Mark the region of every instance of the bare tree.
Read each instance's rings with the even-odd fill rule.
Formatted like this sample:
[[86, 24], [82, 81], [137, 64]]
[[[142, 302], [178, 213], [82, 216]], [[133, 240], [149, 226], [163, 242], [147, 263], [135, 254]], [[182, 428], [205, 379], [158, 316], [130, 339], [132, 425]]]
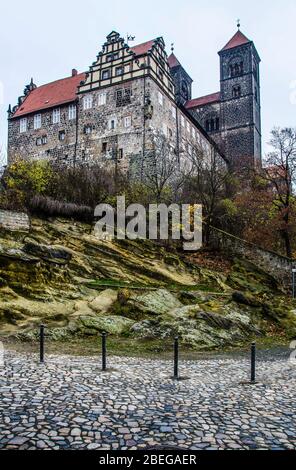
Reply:
[[265, 166], [262, 173], [263, 178], [269, 183], [275, 194], [274, 204], [278, 211], [281, 220], [280, 229], [280, 233], [285, 246], [286, 255], [292, 258], [292, 253], [290, 232], [292, 204], [295, 204], [295, 197], [292, 193], [296, 183], [296, 129], [288, 128], [274, 128], [271, 133], [270, 145], [274, 148], [266, 157]]
[[221, 201], [225, 196], [227, 186], [230, 181], [230, 172], [227, 164], [213, 147], [207, 146], [201, 142], [193, 148], [189, 156], [191, 164], [190, 176], [187, 180], [187, 187], [193, 196], [197, 197], [203, 208], [204, 219], [206, 223], [204, 234], [205, 234], [205, 242], [208, 243], [210, 235], [211, 227], [215, 222], [218, 207]]

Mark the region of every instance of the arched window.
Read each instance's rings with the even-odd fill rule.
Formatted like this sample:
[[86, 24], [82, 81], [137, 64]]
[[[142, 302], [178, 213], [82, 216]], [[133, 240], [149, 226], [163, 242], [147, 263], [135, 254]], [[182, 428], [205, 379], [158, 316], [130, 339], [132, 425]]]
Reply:
[[244, 72], [244, 66], [243, 61], [239, 58], [237, 58], [232, 60], [229, 66], [229, 70], [230, 76], [231, 78], [239, 76], [243, 74]]
[[239, 98], [241, 95], [241, 86], [239, 85], [235, 86], [232, 89], [232, 97], [235, 98]]
[[206, 131], [208, 132], [212, 132], [219, 131], [220, 126], [220, 122], [219, 117], [212, 117], [211, 119], [207, 119], [206, 122]]

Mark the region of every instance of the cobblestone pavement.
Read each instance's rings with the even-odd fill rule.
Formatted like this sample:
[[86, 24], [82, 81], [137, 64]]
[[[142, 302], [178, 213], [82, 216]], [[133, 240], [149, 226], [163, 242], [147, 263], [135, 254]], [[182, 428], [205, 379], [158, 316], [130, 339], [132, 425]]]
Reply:
[[251, 386], [239, 383], [249, 377], [249, 361], [243, 358], [217, 357], [202, 360], [182, 362], [180, 369], [181, 375], [190, 377], [189, 381], [171, 381], [172, 363], [168, 361], [111, 357], [108, 362], [116, 369], [107, 373], [101, 373], [99, 358], [48, 356], [46, 365], [39, 365], [34, 355], [9, 352], [5, 354], [5, 366], [0, 368], [0, 449], [141, 449], [151, 446], [177, 446], [188, 449], [296, 449], [296, 434], [295, 389], [296, 367], [284, 358], [275, 356], [272, 360], [259, 360], [257, 370], [259, 384]]

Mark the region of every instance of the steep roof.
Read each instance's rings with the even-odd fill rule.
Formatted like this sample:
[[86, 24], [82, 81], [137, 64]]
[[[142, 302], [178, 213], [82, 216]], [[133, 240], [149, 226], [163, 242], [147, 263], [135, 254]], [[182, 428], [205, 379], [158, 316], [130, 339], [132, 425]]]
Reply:
[[172, 53], [171, 54], [168, 58], [168, 63], [170, 68], [175, 68], [173, 67], [179, 66], [181, 65], [179, 61], [175, 55], [176, 54]]
[[220, 101], [220, 92], [219, 92], [211, 94], [188, 101], [185, 106], [187, 109], [191, 109], [194, 108], [208, 104], [218, 102]]
[[137, 55], [137, 56], [145, 54], [147, 54], [150, 49], [151, 49], [155, 42], [155, 39], [140, 44], [129, 48]]
[[224, 47], [222, 50], [223, 51], [237, 47], [251, 42], [239, 29], [235, 34], [230, 40]]
[[81, 81], [85, 80], [85, 73], [81, 73], [73, 76], [58, 80], [41, 86], [31, 91], [14, 114], [12, 118], [18, 117], [39, 111], [45, 109], [50, 108], [71, 102], [76, 99], [77, 88]]

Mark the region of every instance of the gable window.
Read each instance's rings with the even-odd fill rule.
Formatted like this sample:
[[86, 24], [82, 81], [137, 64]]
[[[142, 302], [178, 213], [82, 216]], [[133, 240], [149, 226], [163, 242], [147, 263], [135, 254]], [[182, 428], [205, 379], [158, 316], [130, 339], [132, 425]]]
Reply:
[[128, 116], [124, 117], [124, 127], [127, 128], [131, 127], [131, 116]]
[[22, 118], [20, 121], [20, 133], [23, 133], [27, 131], [27, 118]]
[[58, 109], [54, 109], [52, 115], [52, 120], [53, 124], [61, 123], [60, 122], [60, 108], [56, 108]]
[[106, 69], [108, 70], [104, 70], [102, 73], [102, 80], [105, 80], [110, 78], [110, 69]]
[[74, 104], [70, 105], [69, 106], [69, 111], [68, 116], [70, 121], [71, 120], [76, 119], [76, 105]]
[[120, 76], [124, 74], [124, 68], [120, 66], [121, 67], [116, 67], [115, 71], [115, 75], [117, 76]]
[[99, 106], [107, 104], [106, 103], [106, 93], [100, 93], [98, 96], [98, 104]]
[[38, 114], [34, 115], [34, 129], [37, 130], [35, 129], [40, 129], [41, 127], [41, 114]]
[[158, 101], [161, 106], [163, 106], [163, 94], [160, 92], [158, 92]]
[[59, 139], [60, 141], [64, 141], [66, 137], [66, 133], [63, 129], [63, 131], [60, 131], [59, 134]]
[[83, 102], [83, 106], [84, 110], [91, 109], [93, 104], [93, 99], [92, 95], [86, 95], [85, 97], [84, 95]]
[[238, 86], [234, 86], [232, 89], [232, 97], [235, 98], [239, 98], [241, 95], [241, 87], [239, 84]]

